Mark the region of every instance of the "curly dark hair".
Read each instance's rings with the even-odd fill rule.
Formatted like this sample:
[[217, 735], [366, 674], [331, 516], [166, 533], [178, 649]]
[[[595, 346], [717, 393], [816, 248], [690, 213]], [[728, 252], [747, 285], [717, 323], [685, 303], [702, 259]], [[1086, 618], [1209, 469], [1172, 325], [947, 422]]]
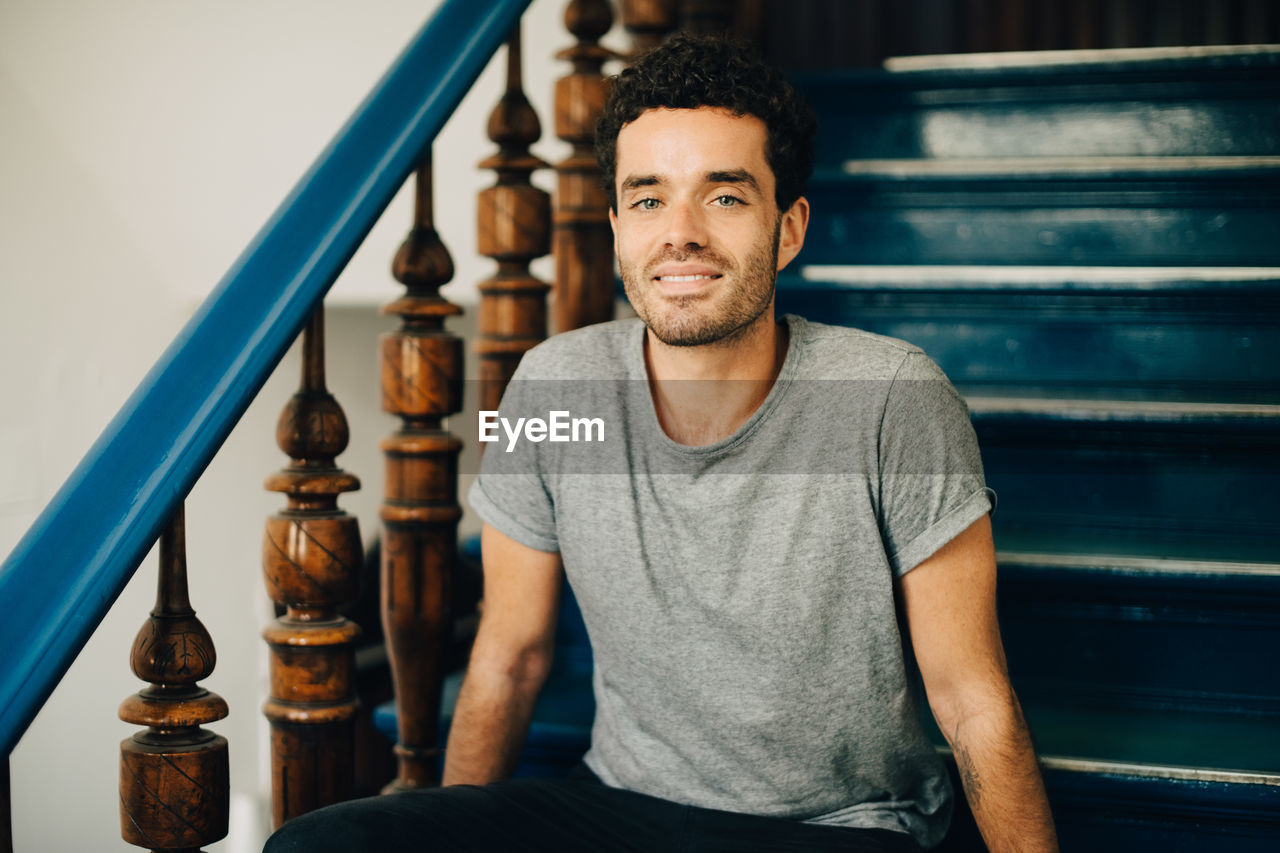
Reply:
[[620, 129], [649, 109], [724, 108], [737, 115], [750, 115], [760, 119], [767, 128], [766, 159], [776, 179], [775, 198], [780, 212], [786, 211], [802, 195], [813, 168], [816, 121], [808, 103], [800, 96], [777, 69], [761, 61], [748, 45], [720, 36], [677, 34], [613, 78], [611, 90], [596, 128], [596, 154], [611, 209], [617, 210], [616, 173], [616, 144]]

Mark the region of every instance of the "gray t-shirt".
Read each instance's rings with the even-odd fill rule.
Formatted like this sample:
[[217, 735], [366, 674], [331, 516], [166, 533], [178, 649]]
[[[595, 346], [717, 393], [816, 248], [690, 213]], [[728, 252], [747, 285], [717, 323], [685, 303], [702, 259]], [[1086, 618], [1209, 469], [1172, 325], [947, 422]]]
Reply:
[[951, 792], [946, 773], [919, 722], [918, 699], [895, 606], [894, 579], [918, 565], [992, 507], [966, 405], [933, 362], [914, 346], [889, 338], [786, 316], [790, 334], [785, 364], [764, 403], [731, 437], [695, 448], [674, 442], [660, 429], [646, 380], [642, 323], [630, 319], [555, 336], [525, 355], [501, 405], [502, 417], [597, 418], [604, 428], [579, 430], [579, 441], [500, 441], [489, 445], [469, 502], [488, 523], [524, 545], [561, 554], [593, 645], [597, 710], [586, 764], [607, 784], [697, 806], [830, 824], [906, 831], [926, 846], [940, 841], [950, 820]]

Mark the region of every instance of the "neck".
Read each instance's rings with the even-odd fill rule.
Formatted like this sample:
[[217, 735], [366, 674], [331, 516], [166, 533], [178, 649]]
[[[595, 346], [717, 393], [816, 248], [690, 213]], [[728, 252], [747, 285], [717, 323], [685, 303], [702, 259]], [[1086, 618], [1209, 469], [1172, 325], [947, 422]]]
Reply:
[[675, 347], [664, 344], [646, 332], [645, 358], [651, 392], [660, 424], [669, 437], [684, 445], [701, 445], [713, 443], [731, 435], [748, 420], [768, 395], [785, 359], [788, 343], [788, 328], [773, 321], [771, 310], [728, 340], [697, 347]]

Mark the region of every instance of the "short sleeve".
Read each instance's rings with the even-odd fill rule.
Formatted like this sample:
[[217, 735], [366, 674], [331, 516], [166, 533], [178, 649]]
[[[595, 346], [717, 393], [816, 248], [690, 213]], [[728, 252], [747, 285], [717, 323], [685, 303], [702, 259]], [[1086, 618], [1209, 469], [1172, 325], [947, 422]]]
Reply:
[[[468, 500], [473, 510], [486, 522], [515, 541], [540, 551], [555, 552], [559, 550], [556, 528], [554, 499], [547, 485], [538, 445], [527, 441], [508, 442], [500, 425], [491, 430], [497, 439], [486, 444], [479, 474], [468, 493]], [[540, 399], [539, 386], [555, 384], [524, 379], [519, 367], [504, 393], [497, 415], [512, 423], [539, 411], [546, 414], [546, 402]]]
[[966, 403], [935, 363], [919, 351], [907, 354], [887, 394], [879, 436], [879, 521], [886, 550], [895, 574], [901, 575], [913, 569], [994, 507], [994, 493], [986, 488], [979, 450]]

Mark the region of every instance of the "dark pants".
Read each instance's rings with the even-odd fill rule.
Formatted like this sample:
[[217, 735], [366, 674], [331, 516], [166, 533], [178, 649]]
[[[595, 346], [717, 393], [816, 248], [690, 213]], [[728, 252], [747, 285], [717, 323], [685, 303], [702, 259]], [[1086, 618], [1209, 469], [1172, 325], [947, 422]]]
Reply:
[[909, 835], [892, 831], [817, 826], [784, 819], [752, 816], [699, 808], [608, 787], [582, 767], [566, 779], [519, 779], [480, 787], [462, 786], [415, 791], [342, 803], [303, 815], [287, 823], [269, 840], [263, 853], [393, 853], [397, 851], [503, 851], [530, 851], [598, 853], [618, 851], [642, 851], [649, 853], [745, 853], [867, 851], [877, 853], [917, 853], [920, 849]]

